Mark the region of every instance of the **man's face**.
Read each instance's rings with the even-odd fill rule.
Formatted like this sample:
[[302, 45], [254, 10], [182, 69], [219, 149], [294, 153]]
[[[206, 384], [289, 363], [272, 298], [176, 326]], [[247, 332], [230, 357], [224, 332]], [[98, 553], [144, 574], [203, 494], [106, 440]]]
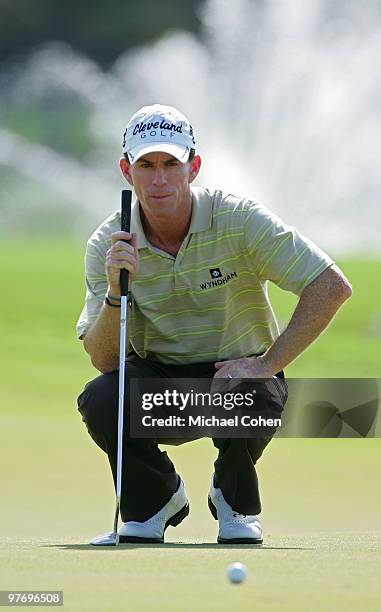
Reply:
[[197, 155], [191, 162], [183, 163], [167, 153], [159, 152], [145, 154], [133, 165], [122, 159], [120, 164], [123, 174], [134, 188], [138, 199], [146, 215], [152, 215], [156, 217], [177, 211], [189, 204], [189, 185], [197, 175], [200, 167], [201, 160]]

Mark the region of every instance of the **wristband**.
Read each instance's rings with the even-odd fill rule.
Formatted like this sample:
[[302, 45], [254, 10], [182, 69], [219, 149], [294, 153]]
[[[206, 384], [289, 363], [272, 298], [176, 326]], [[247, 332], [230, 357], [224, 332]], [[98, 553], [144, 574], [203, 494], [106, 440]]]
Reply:
[[111, 303], [107, 295], [106, 295], [105, 299], [105, 303], [110, 306], [113, 307], [120, 308], [121, 306], [120, 302], [119, 304], [115, 304]]
[[120, 302], [121, 301], [121, 297], [113, 296], [108, 292], [107, 291], [106, 297], [111, 300], [118, 301]]

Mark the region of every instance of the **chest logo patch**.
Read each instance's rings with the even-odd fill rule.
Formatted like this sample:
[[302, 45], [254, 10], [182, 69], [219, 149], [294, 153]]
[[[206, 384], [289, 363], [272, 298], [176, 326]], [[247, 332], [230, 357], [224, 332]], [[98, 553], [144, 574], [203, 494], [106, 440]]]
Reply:
[[218, 286], [223, 285], [233, 279], [237, 279], [238, 277], [237, 272], [233, 271], [224, 275], [220, 272], [222, 271], [218, 268], [209, 269], [210, 274], [212, 278], [212, 280], [200, 284], [200, 288], [203, 290]]
[[217, 278], [223, 277], [220, 269], [218, 268], [213, 268], [209, 270], [211, 275], [212, 279]]

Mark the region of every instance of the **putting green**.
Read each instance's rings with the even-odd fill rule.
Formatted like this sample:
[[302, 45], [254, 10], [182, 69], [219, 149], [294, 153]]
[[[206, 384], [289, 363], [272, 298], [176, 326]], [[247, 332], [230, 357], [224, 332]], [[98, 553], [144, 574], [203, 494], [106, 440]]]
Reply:
[[[308, 535], [268, 536], [266, 546], [257, 550], [248, 550], [237, 547], [233, 549], [202, 542], [171, 543], [161, 547], [125, 545], [118, 549], [95, 549], [78, 543], [76, 539], [66, 537], [60, 540], [48, 538], [24, 540], [11, 538], [1, 546], [1, 562], [7, 566], [0, 582], [10, 588], [64, 590], [64, 610], [150, 610], [176, 611], [181, 610], [287, 610], [291, 611], [320, 610], [375, 611], [380, 609], [379, 565], [374, 562], [378, 559], [380, 540], [369, 534], [329, 534]], [[231, 585], [225, 577], [226, 565], [238, 559], [246, 564], [249, 572], [246, 582], [240, 585]]]
[[[375, 611], [380, 609], [380, 537], [381, 494], [379, 483], [381, 439], [300, 440], [275, 439], [266, 450], [258, 465], [263, 505], [264, 547], [258, 548], [216, 546], [217, 525], [208, 511], [206, 498], [216, 451], [207, 439], [176, 448], [166, 448], [186, 482], [192, 514], [176, 529], [168, 528], [165, 546], [123, 546], [117, 549], [97, 549], [86, 544], [93, 537], [113, 528], [114, 494], [106, 457], [92, 442], [76, 410], [75, 399], [85, 381], [96, 375], [73, 331], [83, 301], [83, 250], [72, 244], [26, 243], [17, 246], [17, 258], [11, 243], [0, 248], [0, 274], [8, 293], [2, 297], [0, 368], [2, 375], [0, 391], [0, 459], [2, 469], [0, 516], [0, 589], [63, 590], [66, 610], [201, 610]], [[341, 264], [354, 286], [354, 295], [326, 333], [288, 369], [288, 376], [348, 376], [381, 377], [379, 285], [370, 293], [380, 263], [353, 261]], [[246, 564], [250, 573], [244, 585], [231, 585], [224, 574], [227, 564], [239, 560]], [[286, 321], [295, 299], [274, 291], [274, 302], [281, 321]], [[21, 277], [26, 300], [19, 299]]]
[[[186, 483], [192, 513], [177, 529], [168, 528], [165, 546], [124, 545], [119, 548], [101, 549], [87, 545], [90, 538], [112, 528], [114, 498], [106, 457], [92, 442], [79, 418], [74, 413], [64, 419], [9, 415], [2, 419], [1, 462], [7, 466], [6, 477], [2, 479], [0, 589], [63, 590], [67, 610], [253, 610], [378, 610], [381, 593], [379, 578], [381, 568], [379, 519], [381, 508], [378, 468], [381, 448], [381, 440], [274, 440], [265, 452], [258, 466], [264, 509], [262, 514], [265, 536], [264, 547], [222, 546], [215, 544], [217, 525], [207, 510], [206, 498], [215, 450], [207, 439], [176, 448], [166, 447]], [[246, 564], [250, 573], [243, 585], [230, 585], [225, 576], [226, 565], [237, 560]]]

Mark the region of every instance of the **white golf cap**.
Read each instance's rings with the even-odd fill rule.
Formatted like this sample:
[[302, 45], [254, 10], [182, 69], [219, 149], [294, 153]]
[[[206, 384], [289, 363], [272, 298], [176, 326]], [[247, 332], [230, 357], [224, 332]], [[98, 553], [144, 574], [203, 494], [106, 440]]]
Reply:
[[153, 152], [165, 152], [175, 157], [180, 161], [184, 163], [188, 161], [190, 150], [195, 148], [195, 142], [193, 134], [193, 129], [186, 117], [173, 107], [156, 104], [143, 107], [137, 111], [129, 121], [123, 136], [123, 152], [127, 154], [131, 165], [144, 155]]

